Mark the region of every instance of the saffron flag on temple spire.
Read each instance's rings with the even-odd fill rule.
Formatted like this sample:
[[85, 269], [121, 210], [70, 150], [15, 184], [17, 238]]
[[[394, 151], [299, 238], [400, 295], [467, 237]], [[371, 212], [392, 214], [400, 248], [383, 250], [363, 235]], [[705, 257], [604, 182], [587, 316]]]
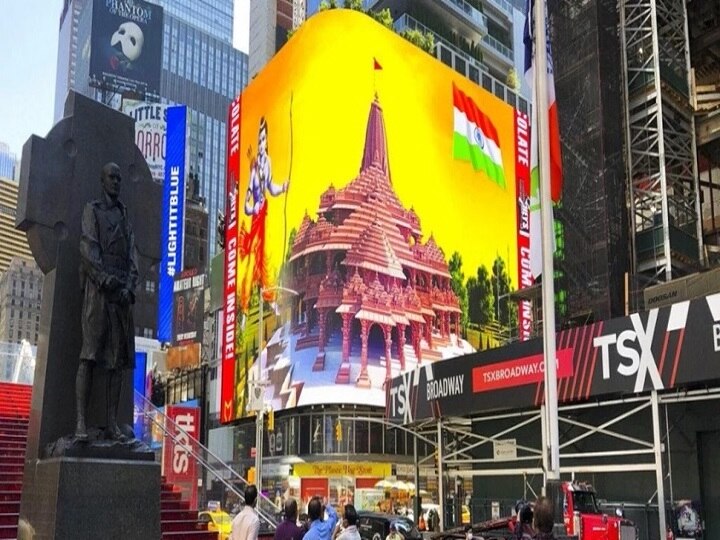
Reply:
[[505, 188], [506, 184], [498, 133], [490, 118], [483, 113], [473, 100], [465, 94], [453, 83], [453, 106], [454, 116], [453, 155], [455, 159], [470, 161], [475, 171], [483, 172], [495, 183], [501, 188]]

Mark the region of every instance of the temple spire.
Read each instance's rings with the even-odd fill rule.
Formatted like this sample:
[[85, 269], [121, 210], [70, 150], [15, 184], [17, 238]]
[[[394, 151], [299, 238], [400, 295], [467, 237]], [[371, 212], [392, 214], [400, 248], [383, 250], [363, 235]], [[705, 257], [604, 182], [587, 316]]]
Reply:
[[380, 105], [377, 92], [370, 108], [366, 132], [365, 143], [362, 162], [360, 172], [367, 170], [370, 166], [375, 166], [383, 171], [386, 177], [390, 180], [390, 172], [388, 158], [387, 140], [382, 109]]

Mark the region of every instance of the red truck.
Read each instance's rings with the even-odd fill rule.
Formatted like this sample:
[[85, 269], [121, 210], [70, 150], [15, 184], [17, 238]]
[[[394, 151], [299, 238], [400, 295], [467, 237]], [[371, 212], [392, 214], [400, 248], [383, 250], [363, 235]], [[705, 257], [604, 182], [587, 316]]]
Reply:
[[598, 505], [594, 489], [589, 484], [576, 482], [562, 482], [563, 500], [563, 516], [565, 528], [569, 536], [575, 536], [580, 540], [638, 540], [638, 532], [633, 523], [621, 516], [607, 514], [602, 512]]
[[[576, 482], [561, 482], [558, 488], [561, 492], [560, 500], [556, 499], [558, 514], [561, 510], [565, 534], [555, 536], [559, 540], [638, 540], [639, 536], [637, 529], [631, 521], [621, 516], [604, 513], [600, 508], [597, 502], [594, 489], [589, 484]], [[480, 536], [487, 540], [515, 538], [515, 532], [517, 525], [517, 517], [513, 516], [474, 524], [472, 528], [474, 538]], [[462, 527], [433, 535], [432, 538], [445, 539], [461, 537]], [[562, 502], [562, 509], [558, 508]]]

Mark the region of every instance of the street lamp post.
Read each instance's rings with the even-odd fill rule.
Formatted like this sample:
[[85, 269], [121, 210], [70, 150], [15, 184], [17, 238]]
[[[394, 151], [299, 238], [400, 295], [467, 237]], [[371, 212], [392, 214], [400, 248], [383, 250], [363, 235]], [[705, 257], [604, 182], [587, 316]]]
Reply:
[[261, 289], [260, 288], [258, 330], [257, 376], [254, 384], [263, 388], [260, 394], [261, 398], [256, 414], [255, 469], [255, 481], [258, 491], [262, 491], [262, 458], [264, 439], [264, 417], [265, 411], [264, 394], [265, 396], [264, 387], [267, 383], [262, 377], [261, 355], [262, 355], [264, 335], [264, 305], [263, 294], [267, 292], [272, 292], [279, 291], [289, 293], [299, 297], [298, 291], [284, 287], [277, 286]]

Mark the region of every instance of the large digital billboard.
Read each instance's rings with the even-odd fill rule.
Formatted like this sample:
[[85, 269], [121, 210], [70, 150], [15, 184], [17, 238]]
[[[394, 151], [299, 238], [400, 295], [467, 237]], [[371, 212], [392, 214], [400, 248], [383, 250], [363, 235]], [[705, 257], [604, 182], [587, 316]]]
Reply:
[[204, 308], [205, 274], [201, 274], [195, 269], [189, 269], [179, 274], [174, 283], [174, 296], [173, 343], [179, 345], [184, 345], [201, 342], [203, 337], [204, 319]]
[[342, 9], [325, 11], [308, 20], [229, 108], [222, 405], [221, 419], [224, 423], [246, 414], [249, 380], [264, 380], [266, 402], [275, 409], [328, 403], [385, 406], [386, 380], [425, 364], [474, 352], [468, 329], [488, 322], [528, 324], [530, 313], [508, 302], [507, 293], [529, 280], [528, 219], [528, 120], [525, 116], [362, 13]]
[[90, 59], [90, 85], [122, 93], [131, 92], [145, 98], [159, 95], [162, 61], [163, 39], [163, 7], [141, 0], [94, 0], [93, 5]]
[[165, 171], [167, 116], [167, 110], [170, 105], [129, 99], [124, 99], [122, 103], [122, 111], [135, 119], [135, 141], [147, 163], [154, 181], [161, 184], [164, 179]]
[[183, 268], [183, 254], [185, 207], [185, 179], [187, 136], [187, 107], [183, 105], [168, 107], [166, 115], [167, 121], [167, 132], [165, 170], [163, 190], [162, 224], [161, 237], [162, 255], [158, 288], [158, 320], [157, 339], [162, 342], [172, 342], [174, 280]]

